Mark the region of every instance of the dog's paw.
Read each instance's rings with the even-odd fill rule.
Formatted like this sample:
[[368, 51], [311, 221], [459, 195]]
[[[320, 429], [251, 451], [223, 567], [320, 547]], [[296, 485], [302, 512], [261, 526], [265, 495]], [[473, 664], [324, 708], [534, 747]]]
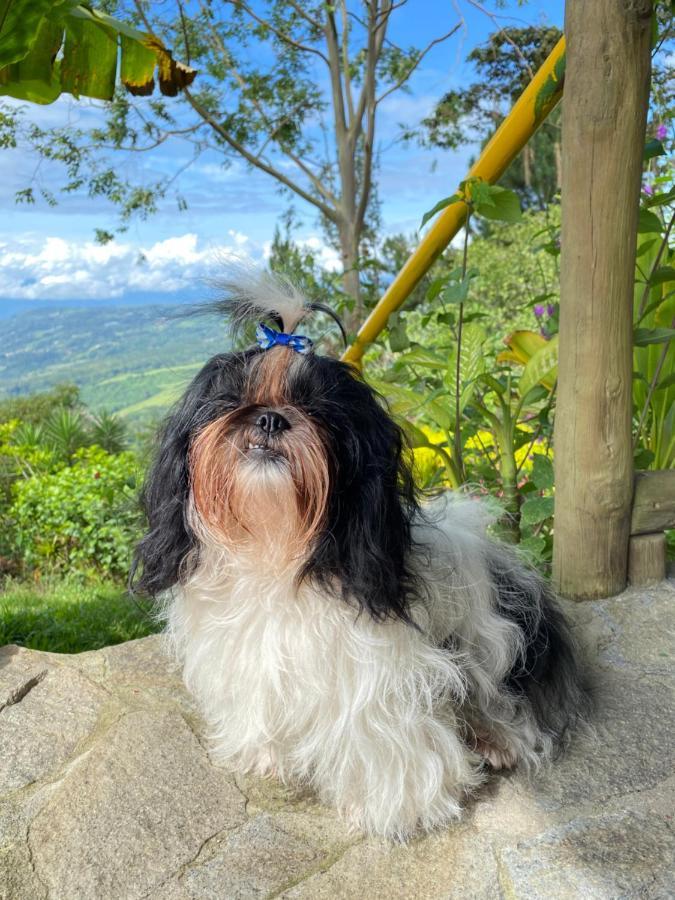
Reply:
[[517, 763], [517, 756], [511, 749], [499, 745], [493, 740], [486, 736], [477, 736], [475, 742], [475, 750], [490, 766], [493, 770], [508, 770], [514, 768]]
[[278, 779], [279, 777], [277, 764], [274, 752], [271, 748], [264, 748], [259, 753], [255, 764], [252, 770], [255, 775], [261, 778], [268, 779]]

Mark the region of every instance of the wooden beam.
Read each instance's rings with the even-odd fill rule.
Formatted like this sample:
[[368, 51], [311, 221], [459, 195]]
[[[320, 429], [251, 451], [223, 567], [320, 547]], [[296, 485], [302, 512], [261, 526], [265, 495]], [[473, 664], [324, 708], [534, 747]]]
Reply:
[[637, 472], [635, 476], [635, 484], [631, 524], [631, 535], [649, 534], [675, 528], [675, 470]]
[[629, 581], [633, 587], [642, 587], [658, 583], [664, 580], [666, 576], [666, 538], [664, 532], [656, 534], [646, 534], [631, 537], [629, 545]]
[[563, 126], [561, 301], [558, 392], [555, 429], [556, 496], [553, 575], [558, 592], [569, 598], [582, 599], [614, 595], [626, 586], [633, 479], [633, 460], [631, 444], [632, 316], [637, 220], [650, 75], [651, 0], [635, 0], [629, 3], [616, 0], [567, 0], [565, 18], [567, 54]]

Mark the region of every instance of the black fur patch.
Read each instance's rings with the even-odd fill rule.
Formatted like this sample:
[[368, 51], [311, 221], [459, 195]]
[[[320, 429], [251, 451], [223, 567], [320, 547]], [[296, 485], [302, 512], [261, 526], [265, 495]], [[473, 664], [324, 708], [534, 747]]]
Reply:
[[588, 691], [581, 673], [576, 647], [567, 623], [551, 591], [542, 580], [528, 571], [525, 577], [518, 575], [524, 571], [520, 562], [515, 560], [507, 548], [500, 548], [490, 561], [490, 572], [497, 594], [498, 609], [501, 615], [518, 625], [525, 636], [525, 651], [519, 657], [505, 680], [505, 687], [513, 693], [527, 699], [540, 728], [552, 736], [559, 745], [564, 744], [568, 733], [578, 721], [588, 716], [590, 703]]

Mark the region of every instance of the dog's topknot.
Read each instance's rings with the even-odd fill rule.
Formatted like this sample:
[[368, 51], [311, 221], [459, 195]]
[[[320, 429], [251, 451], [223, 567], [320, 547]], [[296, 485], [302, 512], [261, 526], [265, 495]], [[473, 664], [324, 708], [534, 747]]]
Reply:
[[228, 263], [223, 275], [212, 282], [218, 296], [209, 306], [224, 314], [228, 319], [235, 335], [249, 324], [264, 320], [270, 320], [285, 333], [292, 333], [302, 319], [311, 308], [302, 294], [285, 276], [241, 262], [234, 264]]
[[324, 313], [338, 325], [345, 347], [347, 343], [346, 332], [339, 317], [330, 307], [318, 302], [309, 302], [293, 283], [284, 275], [240, 261], [235, 263], [228, 261], [223, 274], [211, 282], [217, 296], [215, 300], [199, 308], [199, 312], [217, 312], [228, 318], [233, 338], [261, 321], [270, 320], [277, 329], [287, 334], [293, 333], [300, 321], [313, 312]]

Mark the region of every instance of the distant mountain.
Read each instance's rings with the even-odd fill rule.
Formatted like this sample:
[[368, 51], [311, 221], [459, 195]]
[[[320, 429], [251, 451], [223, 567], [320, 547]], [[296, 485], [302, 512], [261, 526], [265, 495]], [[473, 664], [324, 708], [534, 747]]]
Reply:
[[39, 299], [35, 300], [0, 298], [0, 320], [25, 312], [48, 309], [54, 311], [68, 308], [108, 310], [122, 306], [129, 307], [148, 306], [153, 305], [162, 306], [187, 305], [197, 303], [204, 299], [204, 291], [195, 290], [189, 291], [184, 290], [179, 293], [144, 292], [126, 295], [123, 300], [119, 298], [107, 299], [83, 299], [53, 300]]
[[184, 307], [162, 305], [119, 306], [98, 303], [77, 308], [47, 305], [0, 319], [0, 397], [44, 390], [66, 381], [80, 386], [82, 398], [93, 410], [108, 409], [136, 422], [156, 417], [174, 401], [194, 374], [209, 357], [228, 348], [228, 334], [222, 319], [214, 316], [186, 316]]

